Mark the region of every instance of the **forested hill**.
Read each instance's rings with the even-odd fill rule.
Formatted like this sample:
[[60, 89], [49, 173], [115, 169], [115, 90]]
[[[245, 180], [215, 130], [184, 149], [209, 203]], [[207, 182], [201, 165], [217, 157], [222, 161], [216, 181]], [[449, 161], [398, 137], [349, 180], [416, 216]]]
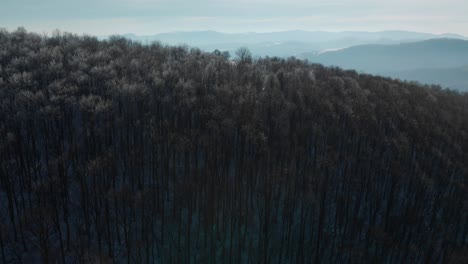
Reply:
[[245, 49], [234, 64], [222, 56], [182, 47], [166, 47], [156, 43], [146, 46], [116, 36], [106, 41], [66, 34], [44, 37], [19, 30], [0, 34], [0, 263], [75, 263], [79, 262], [154, 263], [466, 263], [468, 247], [468, 192], [466, 183], [468, 172], [468, 95], [452, 91], [310, 64], [300, 60], [270, 58], [253, 60]]

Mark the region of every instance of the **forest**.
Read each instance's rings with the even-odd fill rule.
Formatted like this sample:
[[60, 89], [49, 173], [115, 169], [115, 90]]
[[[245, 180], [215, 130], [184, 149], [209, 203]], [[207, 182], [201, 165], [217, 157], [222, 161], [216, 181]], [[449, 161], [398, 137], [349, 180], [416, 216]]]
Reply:
[[142, 44], [115, 35], [106, 40], [57, 32], [49, 36], [30, 33], [21, 28], [15, 31], [0, 30], [0, 263], [379, 263], [468, 263], [468, 93], [343, 70], [293, 58], [253, 58], [247, 49], [241, 49], [230, 58], [226, 52], [209, 53], [185, 46], [166, 46], [157, 42]]

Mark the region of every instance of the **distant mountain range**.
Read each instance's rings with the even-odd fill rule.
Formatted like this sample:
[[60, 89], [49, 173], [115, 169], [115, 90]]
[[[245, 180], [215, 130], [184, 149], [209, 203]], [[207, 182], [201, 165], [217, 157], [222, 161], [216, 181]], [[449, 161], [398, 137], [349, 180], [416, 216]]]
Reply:
[[301, 58], [306, 58], [312, 62], [319, 63], [330, 66], [338, 66], [342, 68], [351, 69], [368, 73], [381, 75], [408, 80], [415, 80], [423, 83], [432, 84], [439, 84], [445, 87], [461, 90], [468, 91], [468, 41], [459, 39], [446, 39], [433, 39], [409, 43], [403, 43], [395, 45], [360, 45], [338, 50], [322, 52], [314, 52], [302, 54]]
[[230, 51], [231, 53], [241, 46], [247, 46], [256, 56], [283, 56], [281, 57], [294, 56], [308, 52], [317, 52], [330, 49], [344, 48], [357, 45], [370, 44], [396, 44], [406, 42], [411, 42], [436, 38], [446, 38], [465, 39], [465, 37], [457, 34], [434, 34], [404, 31], [392, 31], [370, 32], [351, 31], [339, 32], [313, 31], [297, 31], [288, 31], [265, 33], [224, 33], [213, 31], [200, 31], [178, 32], [163, 33], [154, 35], [146, 35], [124, 34], [127, 38], [145, 43], [155, 41], [159, 41], [165, 44], [176, 45], [186, 44], [190, 46], [197, 47], [203, 50], [210, 51], [217, 49]]
[[295, 31], [286, 31], [266, 33], [224, 33], [213, 31], [196, 31], [178, 32], [162, 33], [154, 35], [148, 35], [140, 36], [133, 34], [126, 34], [125, 36], [134, 40], [147, 41], [158, 40], [170, 44], [189, 44], [200, 45], [211, 44], [234, 43], [242, 43], [246, 44], [250, 43], [273, 42], [304, 42], [309, 43], [335, 41], [351, 42], [356, 41], [376, 41], [380, 42], [391, 41], [411, 41], [435, 38], [453, 38], [464, 39], [463, 36], [456, 34], [436, 34], [402, 31], [361, 32], [357, 31], [332, 32], [320, 31], [303, 31], [297, 30]]
[[241, 46], [248, 47], [254, 56], [284, 57], [295, 56], [313, 62], [337, 66], [348, 69], [353, 69], [364, 72], [408, 80], [413, 80], [429, 84], [437, 84], [459, 90], [468, 91], [468, 76], [467, 72], [468, 58], [468, 38], [457, 34], [435, 34], [405, 31], [360, 32], [356, 31], [335, 32], [317, 31], [301, 31], [300, 30], [266, 33], [224, 33], [212, 31], [173, 32], [142, 36], [133, 34], [125, 34], [124, 37], [144, 43], [158, 41], [164, 44], [175, 45], [186, 45], [210, 52], [215, 50], [228, 51], [232, 54]]

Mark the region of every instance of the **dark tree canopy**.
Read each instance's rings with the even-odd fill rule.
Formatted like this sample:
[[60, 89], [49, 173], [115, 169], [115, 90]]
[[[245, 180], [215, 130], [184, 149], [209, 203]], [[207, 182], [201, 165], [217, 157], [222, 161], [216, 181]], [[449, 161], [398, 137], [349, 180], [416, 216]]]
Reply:
[[0, 263], [467, 263], [468, 239], [468, 94], [321, 66], [296, 59], [260, 58], [253, 61], [249, 50], [241, 49], [235, 54], [240, 63], [232, 63], [223, 52], [205, 53], [196, 48], [164, 46], [158, 43], [143, 45], [117, 36], [101, 42], [93, 37], [56, 33], [49, 38], [20, 30], [14, 32], [0, 31]]

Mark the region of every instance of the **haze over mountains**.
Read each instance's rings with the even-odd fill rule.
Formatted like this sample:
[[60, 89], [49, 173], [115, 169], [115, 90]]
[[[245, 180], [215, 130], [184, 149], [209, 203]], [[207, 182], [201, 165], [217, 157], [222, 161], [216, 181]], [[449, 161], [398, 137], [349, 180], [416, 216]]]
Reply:
[[133, 34], [125, 34], [124, 36], [130, 39], [142, 42], [150, 42], [156, 40], [166, 44], [173, 45], [187, 44], [193, 46], [209, 51], [217, 49], [222, 50], [234, 51], [240, 46], [247, 46], [255, 55], [262, 56], [296, 56], [306, 52], [315, 52], [332, 49], [344, 48], [357, 45], [370, 44], [396, 44], [404, 42], [411, 42], [436, 38], [448, 38], [465, 39], [465, 37], [457, 34], [435, 34], [405, 31], [392, 31], [370, 32], [351, 31], [337, 32], [315, 31], [306, 31], [297, 30], [293, 31], [288, 31], [264, 33], [256, 33], [252, 32], [244, 33], [224, 33], [213, 31], [198, 31], [176, 32], [163, 33], [154, 35], [145, 35], [141, 36]]
[[337, 66], [348, 69], [353, 69], [364, 72], [374, 74], [407, 80], [415, 80], [423, 83], [432, 84], [437, 84], [459, 90], [468, 91], [468, 41], [459, 39], [430, 39], [430, 40], [392, 45], [361, 45], [334, 51], [314, 53], [307, 53], [303, 56], [311, 61], [331, 66]]
[[125, 34], [126, 38], [144, 43], [146, 42], [159, 41], [165, 44], [174, 45], [186, 44], [207, 51], [221, 50], [228, 51], [232, 54], [241, 46], [248, 47], [254, 56], [284, 57], [295, 56], [302, 59], [307, 59], [311, 62], [334, 66], [411, 81], [416, 81], [427, 84], [438, 84], [442, 86], [463, 91], [468, 91], [468, 42], [466, 37], [456, 34], [435, 34], [405, 31], [391, 31], [369, 32], [350, 31], [338, 32], [314, 31], [303, 31], [297, 30], [266, 33], [224, 33], [213, 31], [196, 31], [161, 33], [162, 34], [140, 36], [133, 34]]

